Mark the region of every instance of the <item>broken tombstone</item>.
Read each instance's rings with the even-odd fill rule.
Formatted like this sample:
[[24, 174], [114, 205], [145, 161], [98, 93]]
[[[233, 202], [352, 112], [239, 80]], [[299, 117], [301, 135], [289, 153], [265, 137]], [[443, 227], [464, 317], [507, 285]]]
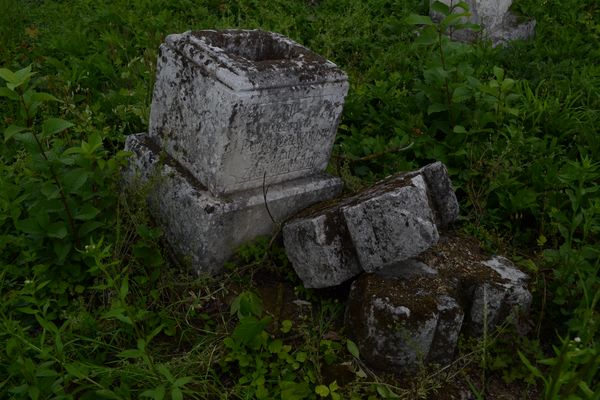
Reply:
[[[513, 0], [437, 0], [449, 7], [455, 6], [464, 1], [468, 5], [471, 16], [463, 21], [480, 25], [483, 29], [484, 38], [491, 40], [494, 46], [514, 40], [521, 39], [526, 40], [534, 36], [536, 21], [532, 19], [524, 19], [514, 14], [510, 9]], [[452, 37], [458, 40], [465, 41], [474, 41], [477, 37], [477, 33], [467, 29], [452, 32]], [[437, 21], [443, 17], [439, 14], [432, 10], [431, 15]], [[465, 11], [459, 6], [454, 9], [454, 13], [461, 13]], [[435, 0], [430, 1], [433, 4]]]
[[453, 298], [447, 294], [443, 285], [436, 285], [436, 272], [421, 263], [411, 260], [400, 263], [392, 268], [385, 268], [377, 272], [364, 274], [353, 282], [346, 308], [345, 323], [347, 330], [358, 346], [361, 357], [366, 363], [376, 369], [404, 373], [430, 362], [442, 363], [450, 361], [453, 357], [464, 315], [462, 309]]
[[337, 285], [365, 271], [373, 271], [415, 256], [435, 244], [439, 235], [437, 226], [445, 226], [458, 217], [458, 204], [445, 167], [439, 161], [416, 171], [395, 175], [355, 195], [318, 205], [302, 212], [284, 225], [283, 236], [286, 252], [294, 268], [306, 287], [319, 288]]
[[414, 258], [386, 268], [371, 274], [363, 274], [353, 283], [347, 304], [345, 324], [350, 335], [358, 345], [361, 355], [372, 367], [401, 373], [416, 369], [422, 363], [448, 364], [452, 359], [460, 333], [476, 336], [491, 332], [506, 321], [518, 324], [518, 315], [527, 312], [531, 301], [531, 294], [527, 288], [528, 277], [506, 258], [486, 255], [473, 238], [455, 235], [443, 236], [436, 245]]
[[147, 195], [151, 211], [164, 229], [166, 239], [180, 257], [188, 260], [197, 272], [218, 273], [235, 248], [257, 236], [271, 233], [276, 223], [317, 202], [336, 197], [341, 190], [341, 180], [325, 173], [348, 86], [346, 75], [331, 62], [279, 34], [254, 30], [207, 30], [167, 36], [159, 51], [156, 80], [151, 108], [149, 133], [128, 136], [125, 148], [135, 153], [125, 174], [128, 185], [133, 186], [136, 179], [152, 186]]

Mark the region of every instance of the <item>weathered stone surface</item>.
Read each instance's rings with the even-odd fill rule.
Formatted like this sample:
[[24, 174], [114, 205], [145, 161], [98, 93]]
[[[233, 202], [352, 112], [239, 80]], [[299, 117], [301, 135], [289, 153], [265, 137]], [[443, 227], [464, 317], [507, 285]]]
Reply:
[[264, 178], [267, 185], [321, 173], [327, 165], [348, 86], [346, 74], [332, 63], [285, 37], [271, 32], [238, 30], [206, 31], [169, 35], [159, 50], [156, 82], [151, 109], [149, 135], [155, 138], [163, 149], [215, 195], [227, 194], [242, 190], [262, 187]]
[[374, 273], [362, 275], [353, 283], [346, 309], [345, 323], [349, 333], [358, 345], [361, 355], [369, 365], [375, 368], [401, 372], [413, 369], [421, 362], [445, 364], [452, 361], [460, 333], [481, 336], [486, 328], [489, 333], [507, 318], [516, 307], [522, 312], [527, 310], [531, 301], [531, 295], [527, 288], [528, 277], [504, 257], [488, 257], [473, 238], [451, 235], [442, 237], [438, 243], [417, 257], [388, 266]]
[[[132, 151], [134, 155], [124, 175], [129, 187], [134, 185], [135, 179], [151, 185], [148, 198], [150, 209], [164, 230], [167, 241], [184, 262], [188, 262], [199, 273], [215, 274], [221, 272], [223, 264], [231, 255], [236, 247], [258, 236], [272, 233], [273, 224], [265, 206], [262, 188], [248, 190], [225, 197], [216, 197], [174, 160], [162, 154], [150, 137], [144, 134], [128, 136], [126, 143], [126, 150]], [[326, 174], [320, 174], [270, 186], [267, 195], [267, 204], [276, 221], [283, 221], [292, 214], [321, 200], [336, 197], [341, 190], [341, 181]], [[160, 162], [160, 158], [165, 158], [165, 163]]]
[[399, 187], [382, 194], [376, 193], [374, 197], [362, 198], [356, 203], [342, 206], [341, 211], [361, 266], [364, 270], [368, 272], [377, 270], [389, 264], [394, 263], [413, 257], [430, 247], [437, 242], [439, 235], [435, 224], [431, 207], [428, 200], [426, 185], [421, 175], [417, 175], [406, 182], [406, 186]]
[[417, 257], [422, 262], [437, 271], [444, 284], [462, 306], [465, 311], [464, 331], [472, 335], [481, 335], [485, 329], [492, 331], [497, 325], [503, 323], [517, 308], [521, 312], [527, 312], [531, 302], [531, 294], [527, 287], [529, 278], [506, 258], [497, 256], [491, 257], [485, 254], [474, 239], [466, 237], [452, 235], [441, 238], [438, 244]]
[[363, 274], [353, 283], [347, 305], [345, 323], [349, 334], [355, 341], [360, 350], [361, 358], [374, 368], [400, 372], [406, 372], [425, 362], [444, 362], [452, 358], [461, 326], [463, 314], [457, 303], [431, 282], [435, 282], [435, 276], [417, 273], [410, 279], [397, 276], [394, 268], [392, 275], [386, 275], [382, 272]]
[[437, 227], [444, 227], [455, 221], [458, 217], [459, 213], [459, 205], [447, 170], [443, 163], [439, 162], [435, 162], [424, 167], [419, 170], [425, 179], [429, 195], [433, 203], [433, 211]]
[[342, 218], [343, 218], [337, 207], [323, 212], [313, 218], [306, 218], [296, 219], [285, 225], [283, 229], [284, 244], [288, 257], [292, 263], [296, 272], [307, 288], [320, 288], [338, 285], [362, 272], [354, 249], [351, 245], [351, 240]]
[[283, 234], [286, 252], [296, 271], [306, 286], [318, 288], [337, 285], [357, 275], [362, 271], [373, 271], [415, 256], [434, 244], [439, 236], [437, 226], [445, 226], [456, 220], [458, 213], [458, 204], [445, 166], [438, 162], [426, 166], [419, 170], [390, 177], [360, 193], [306, 210], [284, 225]]
[[492, 281], [480, 283], [474, 287], [469, 318], [469, 334], [480, 335], [486, 330], [491, 331], [500, 324], [516, 309], [523, 311], [529, 309], [532, 298], [531, 294], [527, 288], [528, 276], [521, 271], [509, 260], [503, 257], [495, 256], [488, 260], [481, 262], [481, 268], [488, 268], [498, 275]]
[[[529, 39], [534, 35], [535, 25], [535, 20], [530, 20], [522, 21], [509, 10], [513, 0], [461, 0], [468, 4], [471, 15], [467, 22], [478, 24], [483, 27], [484, 37], [490, 39], [494, 45], [505, 43], [512, 40], [521, 39]], [[453, 31], [453, 37], [459, 40], [466, 41], [472, 41], [477, 37], [476, 33], [469, 30]], [[451, 6], [459, 3], [459, 0], [438, 0], [445, 4]], [[432, 12], [433, 18], [440, 18], [442, 17]], [[463, 12], [463, 8], [458, 8], [456, 12]]]

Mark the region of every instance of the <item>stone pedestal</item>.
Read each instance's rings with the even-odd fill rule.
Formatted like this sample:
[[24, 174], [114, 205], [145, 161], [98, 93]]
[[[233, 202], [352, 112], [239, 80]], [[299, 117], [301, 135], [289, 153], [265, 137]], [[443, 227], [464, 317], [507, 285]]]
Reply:
[[125, 145], [134, 155], [125, 176], [130, 185], [138, 177], [144, 182], [153, 182], [148, 199], [152, 212], [165, 231], [166, 238], [175, 251], [199, 273], [218, 273], [235, 248], [259, 235], [273, 233], [274, 221], [281, 223], [292, 214], [317, 202], [336, 197], [341, 191], [341, 180], [325, 173], [348, 86], [346, 74], [332, 63], [285, 37], [271, 32], [238, 30], [214, 31], [210, 30], [169, 35], [160, 48], [150, 119], [149, 133], [130, 136]]

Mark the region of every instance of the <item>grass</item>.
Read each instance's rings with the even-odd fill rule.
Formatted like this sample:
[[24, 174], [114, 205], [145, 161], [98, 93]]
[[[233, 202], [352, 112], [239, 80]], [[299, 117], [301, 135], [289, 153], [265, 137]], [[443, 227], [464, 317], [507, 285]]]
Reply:
[[[471, 385], [478, 396], [493, 396], [493, 379], [516, 388], [533, 387], [547, 398], [594, 398], [598, 392], [598, 317], [600, 245], [599, 159], [600, 93], [600, 10], [594, 0], [518, 0], [514, 11], [537, 18], [536, 38], [498, 49], [484, 43], [464, 47], [443, 42], [421, 45], [407, 15], [427, 12], [424, 1], [357, 0], [191, 1], [0, 0], [0, 67], [23, 73], [14, 93], [0, 92], [0, 246], [0, 387], [3, 398], [288, 398], [436, 398], [446, 391]], [[436, 159], [448, 164], [464, 214], [459, 228], [478, 237], [489, 250], [509, 255], [532, 275], [535, 299], [530, 333], [518, 335], [509, 327], [488, 337], [486, 345], [465, 342], [457, 362], [441, 369], [422, 368], [418, 379], [403, 381], [369, 371], [347, 342], [340, 322], [343, 310], [338, 293], [307, 291], [295, 276], [281, 247], [263, 239], [241, 249], [226, 276], [217, 281], [194, 277], [171, 263], [160, 232], [146, 214], [142, 191], [129, 198], [119, 195], [119, 170], [127, 155], [120, 153], [126, 135], [146, 131], [158, 46], [167, 34], [196, 28], [259, 28], [280, 32], [334, 61], [348, 73], [351, 85], [334, 150], [343, 177], [356, 187], [396, 171], [414, 168]], [[283, 306], [286, 295], [305, 301], [302, 313], [291, 313]], [[463, 96], [447, 96], [448, 87]], [[440, 50], [447, 56], [440, 65]]]

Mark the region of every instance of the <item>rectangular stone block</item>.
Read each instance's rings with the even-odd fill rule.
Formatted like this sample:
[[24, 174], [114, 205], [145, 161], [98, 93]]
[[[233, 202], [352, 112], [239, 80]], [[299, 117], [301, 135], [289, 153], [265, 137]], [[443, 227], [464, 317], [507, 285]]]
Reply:
[[[429, 203], [426, 185], [421, 174], [407, 180], [402, 178], [387, 183], [389, 191], [381, 194], [370, 195], [353, 204], [341, 207], [345, 222], [361, 265], [364, 270], [368, 272], [375, 271], [389, 265], [415, 256], [437, 243], [439, 236], [434, 220], [432, 209]], [[396, 184], [406, 186], [392, 187]]]
[[316, 216], [305, 215], [286, 224], [283, 229], [284, 245], [288, 256], [296, 272], [307, 288], [320, 288], [338, 285], [362, 272], [348, 232], [337, 204], [333, 208], [318, 211]]
[[413, 257], [435, 244], [439, 237], [438, 228], [455, 220], [458, 214], [458, 205], [446, 169], [442, 163], [433, 163], [419, 170], [396, 175], [382, 181], [361, 193], [316, 206], [297, 215], [283, 226], [283, 235], [286, 252], [297, 273], [307, 287], [319, 288], [337, 285], [365, 271], [375, 271]]
[[264, 176], [268, 185], [321, 173], [326, 168], [333, 143], [348, 86], [347, 77], [336, 65], [285, 37], [271, 32], [238, 30], [214, 31], [208, 30], [169, 35], [159, 51], [156, 81], [151, 108], [149, 133], [167, 153], [215, 195], [229, 194], [238, 191], [262, 187]]
[[[185, 263], [191, 265], [198, 274], [217, 274], [221, 272], [224, 263], [238, 246], [260, 235], [273, 234], [274, 225], [266, 208], [262, 188], [252, 189], [221, 197], [215, 196], [174, 160], [164, 154], [147, 134], [129, 135], [125, 148], [134, 153], [128, 168], [124, 174], [128, 187], [136, 187], [135, 181], [151, 185], [148, 196], [150, 210], [163, 229], [167, 240], [175, 252]], [[277, 223], [283, 221], [293, 214], [321, 200], [330, 199], [339, 195], [342, 186], [341, 179], [322, 173], [309, 177], [301, 178], [269, 186], [267, 194], [267, 203], [270, 211]]]

